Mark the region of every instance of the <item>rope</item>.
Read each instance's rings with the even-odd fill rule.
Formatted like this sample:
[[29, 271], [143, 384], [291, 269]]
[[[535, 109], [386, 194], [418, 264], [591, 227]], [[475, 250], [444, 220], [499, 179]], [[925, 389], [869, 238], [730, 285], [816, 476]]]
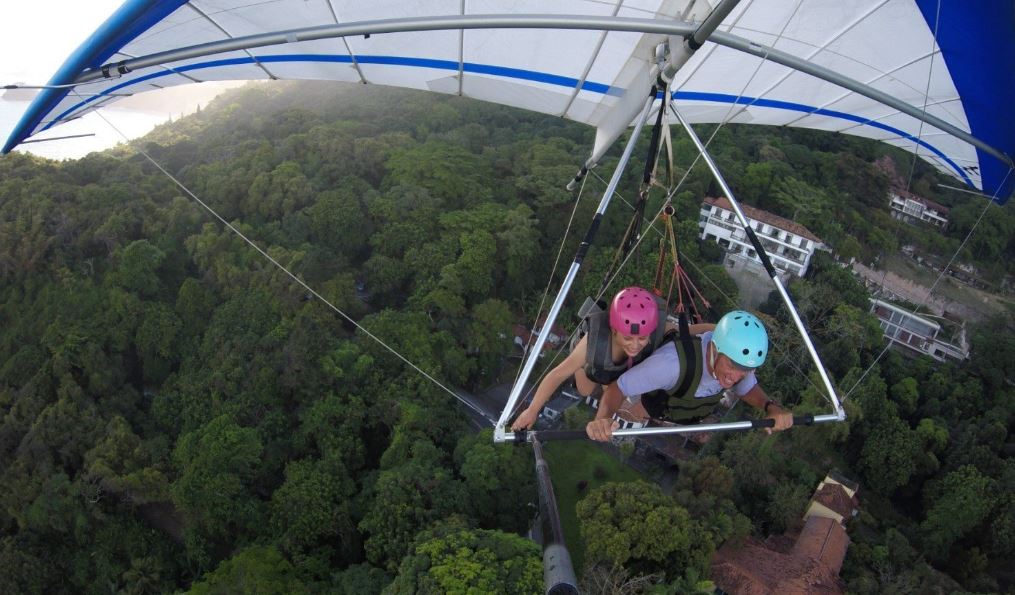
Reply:
[[[421, 375], [494, 425], [494, 420], [477, 406], [447, 387], [368, 330], [320, 294], [255, 243], [233, 225], [227, 221], [179, 180], [165, 169], [145, 151], [136, 145], [134, 149], [143, 156], [178, 187], [227, 228], [240, 238], [269, 262], [355, 327]], [[98, 109], [92, 110], [109, 125], [112, 129], [129, 143], [130, 139]]]
[[[1012, 173], [1012, 169], [1010, 168], [994, 196], [990, 198], [976, 221], [946, 265], [941, 271], [922, 301], [909, 314], [914, 315], [925, 306], [946, 272], [947, 272], [971, 237], [973, 233], [979, 225], [991, 204], [997, 197], [997, 192], [1004, 187], [1004, 183]], [[924, 95], [923, 112], [926, 116], [929, 99], [929, 91], [933, 74], [935, 47], [937, 47], [938, 30], [940, 22], [940, 14], [941, 2], [938, 0], [936, 7], [933, 35], [932, 39], [928, 72]], [[856, 382], [842, 398], [843, 403], [849, 397], [892, 346], [893, 342], [890, 338], [885, 346]], [[919, 122], [918, 133], [906, 187], [907, 192], [910, 188], [917, 163], [924, 124], [922, 118]], [[886, 268], [882, 281], [882, 287], [887, 273]]]
[[[938, 0], [935, 15], [934, 29], [931, 44], [930, 59], [926, 84], [925, 87], [923, 109], [923, 115], [926, 116], [929, 99], [929, 93], [934, 65], [934, 49], [937, 45], [938, 29], [940, 21], [940, 14], [941, 2]], [[906, 187], [907, 192], [910, 190], [920, 148], [920, 143], [924, 126], [924, 121], [922, 118], [919, 122], [917, 139], [915, 143], [914, 151]]]
[[[546, 299], [560, 261], [561, 256], [577, 210], [582, 197], [587, 179], [587, 176], [582, 178], [582, 182], [564, 232], [561, 241], [558, 251], [538, 308], [535, 319], [537, 323], [542, 314]], [[517, 383], [519, 377], [522, 369], [522, 362], [520, 362], [515, 374], [514, 383]], [[519, 398], [519, 404], [523, 401]], [[522, 360], [524, 362], [524, 353]]]
[[[824, 390], [816, 385], [810, 378], [793, 360], [788, 358], [788, 351], [784, 350], [774, 341], [770, 340], [773, 348], [793, 370], [830, 403], [831, 403]], [[737, 303], [737, 301], [724, 292], [722, 288], [717, 284], [708, 276], [690, 259], [685, 259], [682, 261], [687, 263], [693, 268], [700, 278], [710, 283], [713, 288], [731, 303]], [[646, 231], [654, 231], [662, 237], [662, 231], [654, 227], [654, 220], [649, 225]], [[699, 158], [700, 158], [700, 153], [685, 174], [680, 183], [682, 183]], [[617, 196], [626, 204], [633, 209], [633, 207], [623, 196], [618, 193]]]
[[[941, 271], [924, 298], [924, 300], [908, 313], [914, 315], [924, 307], [945, 274], [955, 261], [961, 251], [966, 245], [985, 215], [987, 211], [997, 197], [998, 190], [993, 197], [987, 198], [985, 206], [976, 221], [946, 265]], [[893, 341], [889, 340], [886, 345], [877, 357], [845, 395], [841, 399], [843, 403], [860, 384], [874, 367], [891, 347]], [[1015, 170], [1010, 168], [998, 188], [1003, 188], [1007, 180]]]

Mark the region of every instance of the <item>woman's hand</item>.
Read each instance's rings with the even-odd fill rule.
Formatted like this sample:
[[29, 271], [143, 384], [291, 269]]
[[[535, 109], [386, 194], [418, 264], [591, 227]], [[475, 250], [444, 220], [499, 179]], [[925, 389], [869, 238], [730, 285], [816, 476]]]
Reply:
[[512, 431], [517, 431], [531, 428], [538, 416], [539, 410], [528, 407], [515, 420], [511, 427]]

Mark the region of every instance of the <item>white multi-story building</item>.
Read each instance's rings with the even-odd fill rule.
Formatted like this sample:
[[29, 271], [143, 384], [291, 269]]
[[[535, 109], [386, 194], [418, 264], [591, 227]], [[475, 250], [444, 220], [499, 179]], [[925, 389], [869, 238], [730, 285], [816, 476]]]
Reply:
[[[755, 233], [768, 254], [773, 266], [783, 275], [790, 274], [801, 277], [805, 275], [812, 256], [816, 250], [824, 248], [823, 241], [801, 225], [768, 212], [745, 205], [740, 205]], [[699, 221], [702, 239], [715, 241], [732, 256], [746, 258], [761, 263], [760, 259], [737, 218], [728, 199], [706, 197], [702, 204]]]
[[889, 192], [890, 198], [890, 204], [893, 217], [910, 223], [920, 221], [942, 228], [947, 227], [949, 209], [939, 204], [898, 188], [894, 188]]
[[892, 343], [929, 356], [939, 361], [968, 359], [969, 350], [960, 334], [960, 345], [955, 345], [938, 338], [941, 328], [940, 324], [882, 300], [871, 298], [871, 312], [877, 316], [885, 335]]

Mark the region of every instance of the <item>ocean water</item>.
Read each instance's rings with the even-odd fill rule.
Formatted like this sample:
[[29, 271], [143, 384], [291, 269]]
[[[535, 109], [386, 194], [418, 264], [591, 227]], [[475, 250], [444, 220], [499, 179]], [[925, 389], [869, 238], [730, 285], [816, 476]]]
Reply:
[[[104, 108], [102, 113], [106, 120], [94, 114], [89, 114], [79, 119], [54, 128], [38, 135], [34, 138], [74, 135], [79, 134], [93, 134], [87, 137], [26, 144], [20, 145], [14, 151], [26, 151], [40, 156], [59, 160], [80, 158], [92, 152], [107, 149], [125, 141], [124, 136], [130, 139], [138, 138], [150, 131], [157, 125], [169, 119], [171, 115], [112, 108]], [[28, 101], [16, 101], [0, 100], [0, 142], [5, 143], [29, 105]]]

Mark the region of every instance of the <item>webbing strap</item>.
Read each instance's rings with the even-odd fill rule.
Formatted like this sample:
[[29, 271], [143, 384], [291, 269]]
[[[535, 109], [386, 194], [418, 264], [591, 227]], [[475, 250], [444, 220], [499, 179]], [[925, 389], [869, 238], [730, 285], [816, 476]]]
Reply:
[[678, 314], [678, 326], [680, 346], [677, 350], [681, 368], [681, 378], [675, 389], [669, 394], [678, 396], [685, 395], [692, 387], [692, 382], [695, 387], [700, 380], [702, 369], [702, 362], [698, 361], [698, 350], [690, 334], [686, 311]]

